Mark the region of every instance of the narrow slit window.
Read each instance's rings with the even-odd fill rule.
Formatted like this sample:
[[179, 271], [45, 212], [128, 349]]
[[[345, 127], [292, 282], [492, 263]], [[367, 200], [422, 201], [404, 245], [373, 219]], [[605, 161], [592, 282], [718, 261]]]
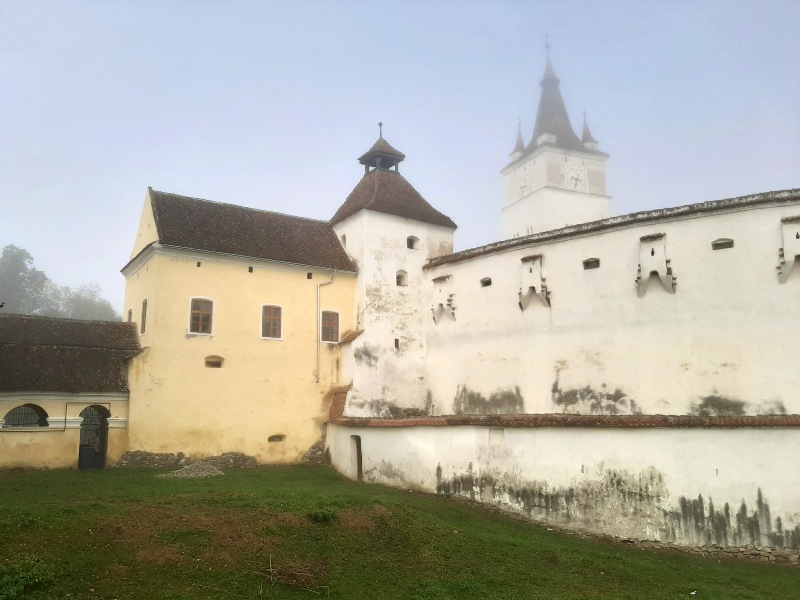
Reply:
[[251, 266], [248, 267], [248, 272], [251, 273], [253, 273], [253, 267]]
[[600, 258], [590, 258], [583, 261], [583, 266], [584, 270], [597, 269], [600, 267]]
[[399, 338], [395, 338], [394, 341], [394, 345], [395, 349], [399, 349], [400, 347], [400, 342]]
[[485, 277], [480, 280], [481, 287], [488, 287], [492, 285], [492, 281], [490, 277]]
[[141, 318], [140, 329], [140, 334], [144, 334], [146, 330], [146, 326], [147, 306], [148, 302], [146, 298], [142, 302]]
[[311, 280], [313, 276], [313, 274], [312, 272], [308, 272], [306, 276], [307, 278], [307, 279]]
[[273, 434], [268, 437], [268, 442], [281, 442], [285, 440], [286, 436], [285, 434]]
[[213, 303], [211, 300], [200, 298], [193, 298], [191, 302], [191, 310], [190, 333], [212, 334]]
[[734, 240], [727, 238], [721, 238], [712, 242], [711, 246], [713, 251], [719, 250], [726, 249], [734, 247]]
[[201, 263], [199, 260], [196, 264], [196, 267], [199, 267], [197, 268], [201, 267]]
[[128, 312], [127, 318], [127, 322], [132, 322], [132, 309], [129, 309]]

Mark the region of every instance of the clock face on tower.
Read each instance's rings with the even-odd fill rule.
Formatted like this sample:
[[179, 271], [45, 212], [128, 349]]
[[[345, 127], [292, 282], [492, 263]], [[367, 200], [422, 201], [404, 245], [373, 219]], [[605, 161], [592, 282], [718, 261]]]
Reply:
[[570, 167], [566, 167], [566, 187], [571, 190], [580, 191], [587, 191], [585, 171], [580, 168]]
[[520, 177], [518, 191], [518, 197], [521, 198], [527, 195], [532, 191], [531, 174], [529, 173], [525, 173]]

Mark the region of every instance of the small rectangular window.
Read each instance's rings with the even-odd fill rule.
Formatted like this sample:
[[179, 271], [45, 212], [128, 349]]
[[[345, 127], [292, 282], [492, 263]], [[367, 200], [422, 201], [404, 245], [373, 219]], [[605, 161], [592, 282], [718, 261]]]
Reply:
[[193, 298], [191, 302], [191, 310], [190, 333], [196, 333], [211, 334], [212, 330], [213, 302], [210, 300], [198, 298]]
[[146, 329], [147, 302], [147, 299], [142, 300], [141, 324], [140, 325], [140, 334], [144, 334]]
[[262, 308], [262, 329], [261, 338], [274, 338], [278, 339], [282, 338], [282, 308], [278, 306], [264, 305]]
[[719, 250], [726, 249], [734, 247], [734, 239], [721, 238], [712, 242], [712, 250]]
[[583, 266], [584, 270], [595, 269], [600, 267], [600, 258], [591, 258], [583, 261]]
[[339, 316], [338, 312], [326, 311], [321, 312], [321, 341], [328, 342], [339, 342]]

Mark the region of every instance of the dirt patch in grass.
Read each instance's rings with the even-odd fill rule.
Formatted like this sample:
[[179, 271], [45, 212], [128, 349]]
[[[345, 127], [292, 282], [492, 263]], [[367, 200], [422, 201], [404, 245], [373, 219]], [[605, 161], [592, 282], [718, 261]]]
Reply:
[[117, 542], [124, 547], [137, 548], [136, 561], [160, 564], [176, 564], [191, 560], [199, 559], [208, 564], [230, 564], [255, 555], [262, 555], [275, 549], [278, 544], [275, 538], [264, 532], [265, 526], [276, 521], [282, 523], [301, 524], [305, 521], [292, 515], [266, 513], [262, 511], [241, 509], [233, 511], [211, 510], [181, 512], [169, 506], [135, 507], [128, 511], [123, 519], [116, 518], [114, 523], [107, 523], [108, 528], [117, 538]]
[[346, 530], [359, 532], [364, 531], [371, 531], [380, 525], [383, 520], [391, 514], [389, 510], [383, 506], [378, 504], [374, 504], [369, 511], [361, 508], [355, 508], [341, 509], [336, 512], [336, 524]]

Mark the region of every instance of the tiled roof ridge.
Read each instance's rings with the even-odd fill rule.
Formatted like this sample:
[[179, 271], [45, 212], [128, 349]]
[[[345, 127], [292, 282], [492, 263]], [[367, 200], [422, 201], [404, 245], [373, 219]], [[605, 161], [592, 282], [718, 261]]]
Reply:
[[664, 208], [633, 212], [604, 219], [571, 225], [562, 228], [532, 234], [527, 236], [505, 240], [467, 249], [451, 254], [430, 259], [423, 268], [428, 269], [447, 264], [455, 263], [494, 252], [528, 246], [535, 243], [544, 243], [563, 238], [630, 225], [643, 224], [693, 214], [720, 211], [730, 208], [743, 207], [795, 199], [800, 201], [800, 187], [790, 189], [756, 193], [743, 196]]
[[736, 416], [704, 416], [682, 415], [579, 415], [556, 413], [542, 414], [496, 415], [453, 415], [400, 418], [348, 417], [344, 416], [332, 418], [327, 423], [349, 426], [368, 427], [466, 426], [525, 427], [665, 428], [751, 428], [784, 427], [800, 428], [800, 414]]
[[108, 345], [65, 343], [36, 343], [10, 342], [0, 341], [0, 346], [10, 347], [14, 346], [34, 348], [78, 348], [104, 350], [113, 350], [123, 352], [130, 352], [132, 357], [141, 353], [142, 349], [137, 349]]
[[101, 319], [83, 319], [68, 317], [54, 317], [42, 315], [34, 315], [22, 313], [0, 313], [0, 318], [10, 317], [40, 320], [46, 320], [55, 321], [60, 323], [64, 322], [85, 323], [97, 323], [108, 324], [114, 326], [126, 326], [130, 324], [126, 321], [113, 321]]
[[231, 203], [212, 200], [168, 192], [156, 190], [149, 188], [150, 191], [154, 193], [169, 196], [173, 196], [185, 199], [212, 204], [227, 206], [234, 208], [259, 212], [294, 219], [304, 220], [322, 224], [330, 224], [331, 221], [288, 214], [270, 210], [240, 205]]

